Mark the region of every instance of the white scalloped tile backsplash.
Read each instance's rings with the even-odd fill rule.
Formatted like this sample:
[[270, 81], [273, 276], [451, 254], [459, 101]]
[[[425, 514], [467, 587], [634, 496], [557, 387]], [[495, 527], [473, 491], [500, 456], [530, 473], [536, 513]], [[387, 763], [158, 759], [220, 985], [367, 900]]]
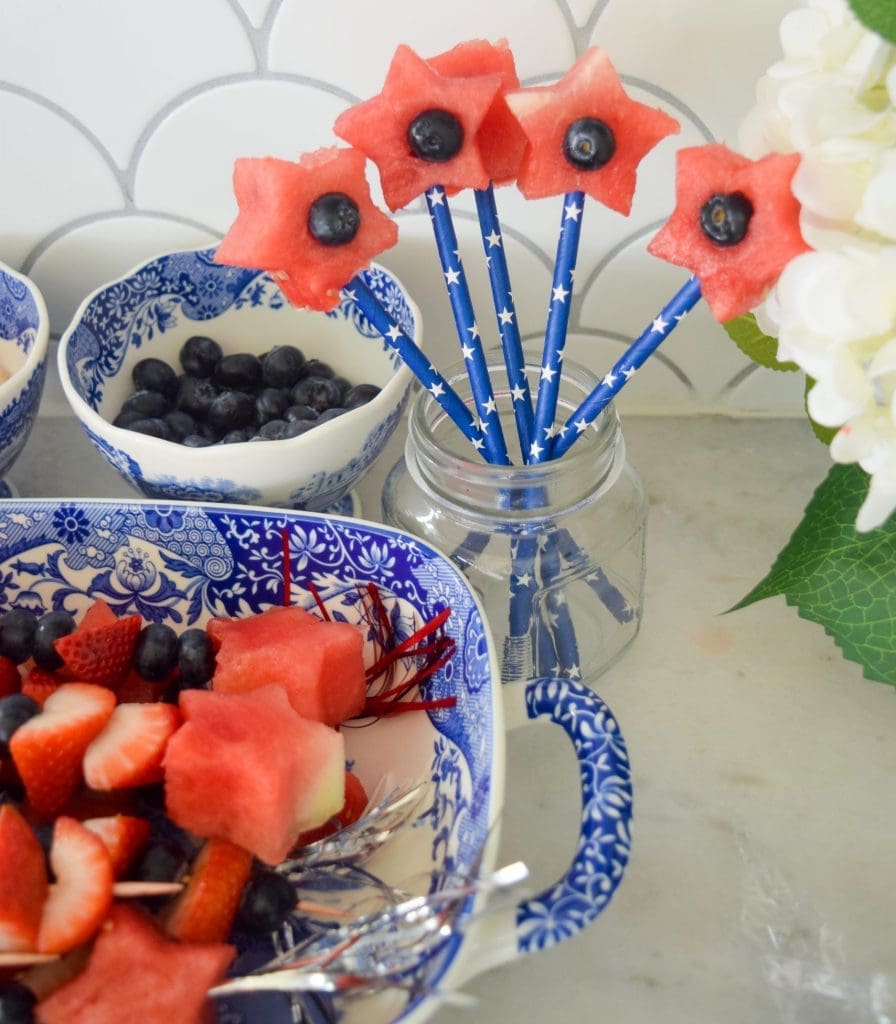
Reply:
[[[61, 334], [86, 292], [157, 252], [213, 242], [226, 230], [236, 212], [229, 178], [236, 155], [288, 156], [333, 143], [332, 122], [345, 107], [378, 91], [396, 43], [406, 42], [426, 56], [473, 37], [508, 38], [524, 85], [554, 79], [591, 43], [606, 47], [632, 96], [665, 109], [681, 121], [681, 134], [660, 144], [642, 164], [634, 208], [627, 219], [589, 203], [585, 214], [568, 353], [602, 374], [683, 281], [685, 274], [646, 255], [645, 244], [672, 207], [674, 154], [677, 148], [716, 139], [736, 146], [737, 126], [751, 105], [755, 81], [779, 54], [777, 24], [793, 0], [547, 0], [455, 0], [450, 5], [414, 0], [78, 0], [5, 0], [0, 8], [0, 259], [32, 275], [47, 299], [55, 337]], [[619, 405], [626, 411], [799, 413], [802, 401], [801, 380], [754, 369], [731, 345], [703, 308], [697, 307], [627, 389]], [[544, 325], [560, 208], [560, 199], [525, 202], [512, 188], [499, 191], [498, 200], [521, 329], [537, 350]], [[441, 366], [457, 359], [457, 346], [425, 209], [419, 204], [398, 215], [402, 240], [382, 260], [401, 276], [424, 310], [427, 346]], [[490, 326], [490, 298], [472, 200], [462, 195], [453, 205], [480, 324]], [[57, 385], [51, 382], [43, 408], [50, 413], [66, 408]]]

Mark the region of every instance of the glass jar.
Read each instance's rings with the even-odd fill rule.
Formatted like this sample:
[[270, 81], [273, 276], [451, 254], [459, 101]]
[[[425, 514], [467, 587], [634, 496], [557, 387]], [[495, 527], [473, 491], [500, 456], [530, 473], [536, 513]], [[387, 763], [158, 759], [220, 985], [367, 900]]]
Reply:
[[[641, 480], [627, 460], [619, 418], [611, 404], [560, 459], [532, 465], [490, 465], [481, 460], [435, 400], [425, 390], [417, 395], [410, 409], [405, 454], [387, 475], [382, 501], [384, 521], [430, 542], [454, 560], [479, 595], [502, 661], [502, 680], [508, 682], [555, 674], [591, 683], [628, 648], [638, 633], [643, 603], [646, 502]], [[588, 370], [566, 361], [558, 398], [557, 422], [561, 424], [599, 382]], [[516, 433], [510, 393], [496, 387], [495, 394], [508, 449]], [[461, 398], [472, 408], [468, 376], [461, 368], [447, 375]], [[536, 392], [541, 367], [526, 366], [533, 396]], [[489, 367], [492, 382], [505, 379], [503, 365]]]

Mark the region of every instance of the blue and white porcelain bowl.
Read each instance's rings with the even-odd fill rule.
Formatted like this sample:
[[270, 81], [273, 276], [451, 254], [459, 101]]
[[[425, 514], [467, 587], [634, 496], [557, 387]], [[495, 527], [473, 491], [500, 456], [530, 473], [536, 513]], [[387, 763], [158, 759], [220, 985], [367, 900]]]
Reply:
[[[66, 397], [97, 451], [138, 491], [150, 498], [228, 502], [321, 510], [336, 504], [374, 463], [401, 417], [414, 378], [353, 302], [347, 300], [329, 314], [299, 309], [288, 304], [273, 279], [263, 272], [220, 265], [213, 260], [213, 248], [169, 253], [144, 263], [121, 278], [99, 288], [85, 299], [59, 343], [59, 372]], [[185, 340], [196, 333], [215, 337], [226, 353], [245, 352], [260, 354], [281, 343], [297, 344], [307, 358], [320, 357], [353, 383], [373, 383], [382, 389], [372, 401], [295, 438], [193, 449], [116, 427], [112, 422], [133, 387], [130, 374], [135, 363], [146, 357], [159, 357], [179, 370], [178, 353]], [[375, 266], [365, 273], [369, 284], [407, 333], [421, 341], [421, 314], [398, 280], [384, 269]]]
[[7, 497], [11, 492], [10, 485], [3, 479], [23, 449], [36, 419], [45, 380], [49, 334], [49, 320], [43, 297], [31, 280], [0, 262], [0, 369], [9, 375], [0, 386], [0, 497]]
[[[378, 1024], [399, 1020], [420, 1024], [440, 1005], [431, 988], [446, 992], [499, 963], [552, 946], [590, 926], [613, 896], [628, 865], [631, 777], [625, 745], [611, 712], [592, 691], [565, 680], [545, 679], [500, 686], [494, 647], [479, 603], [463, 576], [446, 557], [407, 533], [365, 522], [308, 512], [187, 503], [17, 499], [0, 504], [0, 613], [15, 606], [39, 613], [61, 607], [78, 615], [99, 595], [119, 614], [138, 613], [146, 620], [170, 623], [178, 632], [219, 615], [243, 616], [282, 601], [285, 587], [292, 603], [313, 608], [312, 582], [332, 614], [348, 621], [365, 622], [357, 584], [376, 583], [399, 637], [449, 606], [446, 630], [457, 643], [452, 657], [426, 686], [425, 697], [457, 696], [455, 706], [406, 714], [344, 732], [351, 766], [370, 791], [382, 778], [429, 787], [414, 820], [394, 833], [363, 866], [387, 883], [422, 895], [447, 872], [483, 876], [495, 867], [500, 818], [505, 799], [505, 729], [511, 720], [558, 725], [570, 738], [578, 765], [569, 783], [582, 793], [582, 814], [572, 864], [556, 883], [537, 895], [482, 913], [488, 901], [478, 894], [461, 907], [456, 932], [421, 960], [413, 978], [427, 982], [422, 994], [394, 990], [352, 1004], [343, 1019]], [[335, 1020], [321, 1004], [305, 1018], [301, 993], [247, 993], [215, 1000], [220, 1024], [292, 1024], [299, 1020]], [[260, 947], [244, 949], [235, 967], [268, 959], [274, 948], [267, 939]]]

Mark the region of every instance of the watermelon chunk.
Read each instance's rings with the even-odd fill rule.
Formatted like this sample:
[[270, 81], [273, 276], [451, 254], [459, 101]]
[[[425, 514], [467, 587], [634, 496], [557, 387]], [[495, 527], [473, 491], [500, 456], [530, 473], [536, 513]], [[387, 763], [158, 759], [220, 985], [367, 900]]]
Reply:
[[[789, 261], [810, 248], [803, 238], [799, 227], [800, 205], [791, 190], [791, 181], [801, 158], [799, 154], [770, 154], [754, 162], [719, 143], [682, 149], [677, 153], [676, 204], [671, 216], [647, 247], [651, 254], [691, 270], [699, 279], [702, 294], [716, 319], [723, 322], [748, 311], [761, 301]], [[745, 237], [737, 244], [722, 246], [712, 241], [700, 227], [702, 206], [713, 196], [740, 192], [747, 197], [753, 209]]]
[[0, 808], [0, 902], [0, 953], [35, 950], [43, 906], [48, 892], [48, 881], [44, 852], [30, 826], [12, 804], [2, 804]]
[[214, 619], [206, 629], [218, 649], [211, 689], [224, 693], [243, 693], [271, 683], [283, 686], [295, 711], [307, 718], [330, 725], [336, 725], [361, 713], [366, 695], [366, 680], [363, 659], [363, 634], [352, 624], [325, 621], [297, 607], [272, 607], [256, 615], [241, 619]]
[[[473, 78], [448, 77], [439, 73], [408, 46], [400, 45], [395, 52], [381, 91], [378, 95], [343, 112], [334, 123], [334, 133], [368, 155], [378, 167], [385, 201], [392, 211], [400, 209], [434, 185], [442, 185], [449, 193], [465, 188], [486, 188], [490, 178], [481, 156], [477, 139], [479, 130], [501, 86], [500, 75], [486, 75]], [[463, 138], [459, 151], [449, 159], [434, 161], [423, 159], [414, 154], [407, 140], [407, 133], [412, 121], [421, 113], [434, 110], [448, 112], [461, 123]]]
[[206, 991], [222, 979], [234, 956], [234, 947], [220, 943], [186, 944], [166, 939], [148, 917], [129, 906], [115, 904], [99, 933], [85, 969], [72, 980], [58, 988], [38, 1004], [37, 1019], [43, 1024], [120, 1024], [123, 1016], [143, 1024], [206, 1024], [211, 1018], [211, 1006]]
[[[297, 163], [270, 157], [237, 159], [232, 183], [239, 208], [238, 217], [216, 250], [215, 258], [218, 263], [261, 269], [272, 273], [287, 299], [293, 304], [319, 310], [333, 309], [340, 300], [340, 289], [376, 256], [397, 243], [398, 229], [394, 222], [373, 204], [365, 175], [365, 156], [350, 149], [331, 147], [303, 155]], [[340, 244], [325, 244], [315, 239], [308, 227], [309, 210], [317, 198], [331, 192], [343, 193], [354, 201], [361, 217], [358, 231], [350, 241]]]
[[[614, 210], [626, 215], [630, 212], [639, 163], [660, 140], [680, 130], [678, 122], [663, 111], [632, 100], [626, 93], [613, 66], [605, 52], [595, 46], [585, 52], [559, 81], [552, 85], [527, 88], [507, 93], [506, 102], [520, 123], [529, 144], [519, 170], [517, 182], [520, 191], [530, 199], [581, 191]], [[581, 118], [595, 118], [609, 127], [615, 141], [615, 151], [609, 161], [597, 168], [584, 170], [571, 163], [564, 154], [564, 138], [570, 125]]]
[[485, 169], [493, 184], [507, 184], [515, 179], [527, 144], [526, 136], [507, 104], [504, 93], [520, 87], [513, 56], [506, 39], [493, 44], [485, 40], [468, 40], [428, 60], [429, 65], [440, 74], [450, 77], [467, 78], [493, 74], [499, 74], [501, 85], [482, 121], [476, 140]]
[[166, 809], [170, 818], [188, 831], [205, 838], [221, 838], [249, 850], [266, 863], [277, 864], [285, 858], [300, 833], [326, 822], [344, 806], [344, 742], [341, 735], [331, 727], [303, 718], [292, 709], [283, 688], [274, 684], [239, 694], [188, 689], [180, 694], [180, 705], [185, 721], [169, 742], [164, 761]]

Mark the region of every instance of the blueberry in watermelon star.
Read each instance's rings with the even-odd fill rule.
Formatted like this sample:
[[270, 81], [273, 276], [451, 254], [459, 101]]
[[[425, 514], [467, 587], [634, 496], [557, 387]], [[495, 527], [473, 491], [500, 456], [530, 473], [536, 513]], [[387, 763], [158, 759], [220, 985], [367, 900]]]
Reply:
[[501, 85], [501, 76], [494, 74], [472, 77], [449, 77], [438, 72], [408, 46], [402, 45], [396, 49], [380, 94], [342, 112], [335, 122], [334, 130], [337, 135], [366, 154], [378, 167], [385, 201], [392, 211], [403, 207], [436, 184], [444, 186], [449, 194], [465, 188], [485, 188], [490, 180], [479, 149], [477, 133]]
[[681, 149], [677, 155], [675, 210], [647, 248], [654, 255], [690, 270], [699, 280], [702, 294], [715, 317], [720, 323], [749, 311], [761, 301], [792, 258], [809, 249], [799, 228], [800, 206], [790, 187], [800, 159], [799, 154], [770, 154], [754, 162], [719, 143]]
[[522, 193], [530, 199], [581, 191], [614, 210], [626, 215], [630, 212], [639, 163], [658, 142], [679, 130], [678, 122], [664, 112], [629, 98], [608, 56], [600, 49], [594, 46], [585, 52], [561, 79], [549, 86], [530, 87], [507, 93], [506, 100], [527, 137], [528, 146], [520, 167], [517, 183]]
[[271, 157], [237, 159], [234, 169], [234, 190], [239, 209], [236, 220], [217, 249], [215, 258], [218, 263], [261, 269], [273, 274], [287, 299], [294, 304], [320, 310], [332, 309], [340, 300], [339, 290], [377, 255], [397, 242], [398, 232], [395, 222], [372, 203], [365, 174], [366, 158], [354, 149], [331, 147], [304, 154], [297, 163]]

